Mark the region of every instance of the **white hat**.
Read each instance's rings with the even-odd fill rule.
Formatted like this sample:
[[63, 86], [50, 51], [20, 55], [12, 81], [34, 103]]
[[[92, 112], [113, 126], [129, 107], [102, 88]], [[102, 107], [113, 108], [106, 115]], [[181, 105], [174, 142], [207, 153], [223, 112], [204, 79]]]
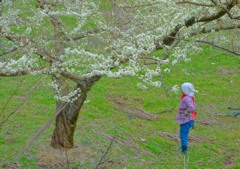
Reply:
[[187, 83], [183, 83], [181, 87], [183, 93], [188, 96], [194, 96], [194, 93], [198, 91], [196, 90], [195, 90], [193, 85], [191, 83], [185, 82]]

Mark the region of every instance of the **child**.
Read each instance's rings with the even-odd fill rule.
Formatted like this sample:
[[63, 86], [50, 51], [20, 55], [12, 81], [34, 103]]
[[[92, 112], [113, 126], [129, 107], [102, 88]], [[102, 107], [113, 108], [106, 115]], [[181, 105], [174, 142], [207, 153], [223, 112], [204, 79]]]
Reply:
[[181, 87], [182, 91], [182, 94], [178, 108], [178, 114], [176, 120], [176, 122], [180, 124], [180, 136], [181, 146], [182, 150], [180, 151], [184, 154], [187, 154], [188, 144], [188, 137], [190, 129], [190, 128], [194, 126], [194, 120], [196, 116], [194, 98], [194, 94], [196, 91], [191, 83], [183, 83]]

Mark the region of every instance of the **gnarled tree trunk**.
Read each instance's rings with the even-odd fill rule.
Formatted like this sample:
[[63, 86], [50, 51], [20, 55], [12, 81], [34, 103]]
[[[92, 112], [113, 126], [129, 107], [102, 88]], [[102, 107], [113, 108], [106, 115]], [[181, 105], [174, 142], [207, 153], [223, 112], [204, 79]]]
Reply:
[[73, 148], [74, 146], [74, 134], [77, 122], [78, 117], [81, 109], [87, 97], [87, 93], [91, 88], [94, 83], [100, 79], [100, 76], [92, 76], [94, 77], [87, 78], [78, 82], [77, 88], [81, 89], [80, 93], [80, 97], [76, 100], [72, 102], [66, 103], [58, 102], [56, 108], [61, 111], [60, 112], [56, 119], [55, 129], [53, 133], [51, 141], [51, 145], [52, 147], [57, 149], [66, 148]]
[[[74, 140], [73, 138], [76, 126], [76, 125], [80, 110], [83, 104], [86, 99], [86, 95], [85, 93], [83, 97], [82, 95], [80, 99], [72, 103], [67, 103], [67, 105], [62, 109], [60, 113], [56, 118], [55, 130], [54, 131], [52, 136], [51, 145], [54, 148], [60, 149], [61, 148], [73, 148], [74, 146]], [[63, 105], [59, 104], [61, 105], [57, 105], [57, 109], [61, 108]]]

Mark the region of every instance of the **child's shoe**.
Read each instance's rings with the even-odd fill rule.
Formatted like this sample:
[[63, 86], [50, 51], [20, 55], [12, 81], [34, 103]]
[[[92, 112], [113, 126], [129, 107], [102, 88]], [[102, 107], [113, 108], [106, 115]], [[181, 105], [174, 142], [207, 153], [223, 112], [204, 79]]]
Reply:
[[182, 146], [182, 150], [181, 153], [184, 154], [188, 154], [187, 149], [189, 148], [186, 146]]

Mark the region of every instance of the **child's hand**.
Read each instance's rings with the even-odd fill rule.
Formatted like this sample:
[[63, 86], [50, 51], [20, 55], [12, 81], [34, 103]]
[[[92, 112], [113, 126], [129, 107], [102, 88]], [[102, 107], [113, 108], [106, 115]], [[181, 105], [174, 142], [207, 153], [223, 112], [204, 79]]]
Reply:
[[189, 115], [190, 115], [191, 111], [187, 110], [186, 111], [185, 109], [184, 114]]

